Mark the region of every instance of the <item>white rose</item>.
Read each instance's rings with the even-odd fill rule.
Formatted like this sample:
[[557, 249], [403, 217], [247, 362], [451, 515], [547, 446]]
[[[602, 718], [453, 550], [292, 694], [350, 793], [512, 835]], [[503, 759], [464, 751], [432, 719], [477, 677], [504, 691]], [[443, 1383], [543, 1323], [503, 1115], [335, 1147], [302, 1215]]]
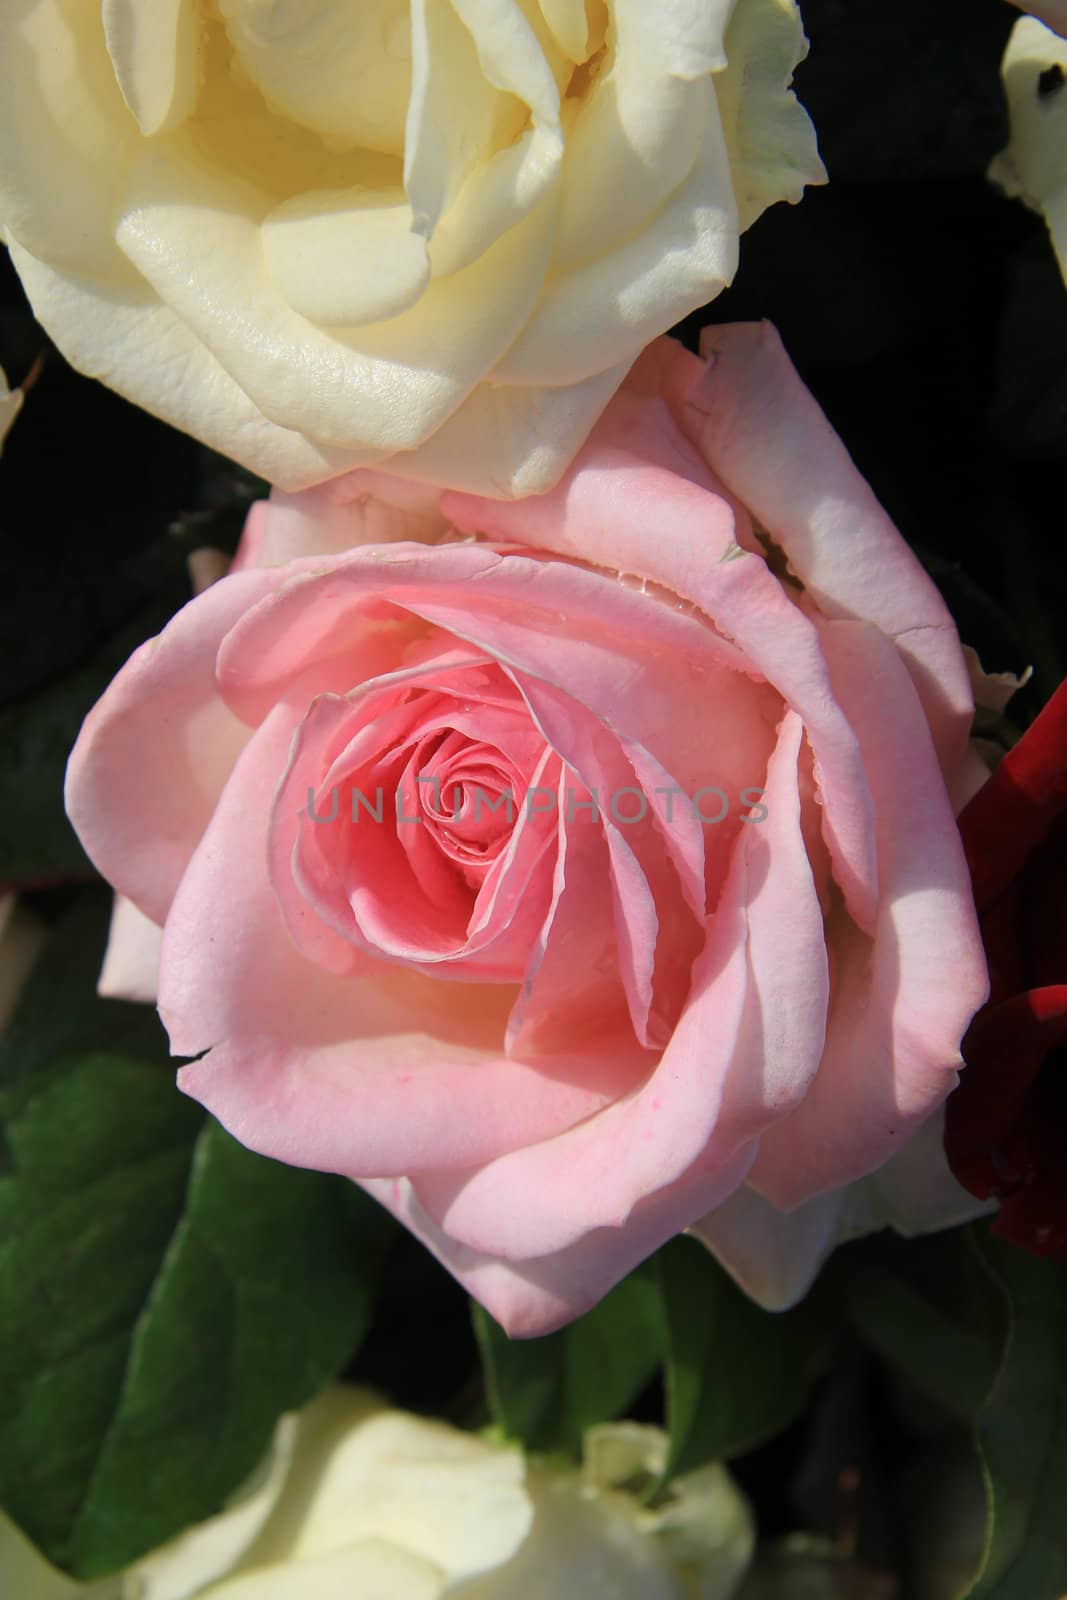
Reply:
[[[1009, 146], [993, 163], [989, 175], [1010, 195], [1017, 196], [1044, 215], [1061, 270], [1067, 280], [1067, 40], [1036, 19], [1025, 16], [1014, 25], [1001, 69], [1009, 107], [1011, 135]], [[1067, 2], [1062, 23], [1067, 28]]]
[[0, 20], [0, 221], [37, 315], [74, 365], [290, 490], [389, 459], [391, 471], [503, 497], [546, 489], [560, 474], [644, 344], [722, 289], [735, 271], [739, 231], [768, 205], [823, 179], [811, 126], [787, 86], [805, 45], [794, 0], [198, 0], [4, 0]]
[[528, 1466], [519, 1451], [425, 1419], [385, 1409], [372, 1395], [336, 1386], [298, 1415], [282, 1419], [269, 1461], [227, 1512], [193, 1529], [117, 1578], [80, 1586], [52, 1570], [9, 1523], [0, 1518], [0, 1591], [43, 1600], [372, 1600], [729, 1600], [752, 1554], [754, 1532], [749, 1510], [722, 1467], [711, 1466], [677, 1480], [662, 1503], [651, 1511], [621, 1485], [659, 1474], [664, 1458], [665, 1436], [658, 1430], [626, 1423], [590, 1430], [582, 1471], [553, 1472]]

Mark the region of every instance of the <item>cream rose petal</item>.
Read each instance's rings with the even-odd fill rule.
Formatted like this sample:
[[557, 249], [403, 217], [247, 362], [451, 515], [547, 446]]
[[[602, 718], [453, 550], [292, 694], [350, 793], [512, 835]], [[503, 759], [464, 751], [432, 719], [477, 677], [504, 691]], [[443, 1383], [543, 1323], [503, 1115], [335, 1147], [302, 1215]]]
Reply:
[[388, 467], [427, 484], [444, 484], [497, 498], [521, 498], [543, 492], [555, 485], [568, 463], [575, 438], [584, 440], [629, 369], [628, 361], [561, 390], [546, 386], [481, 384], [455, 414], [417, 450], [388, 460]]
[[111, 385], [152, 413], [186, 428], [192, 435], [227, 452], [250, 470], [264, 472], [292, 488], [315, 484], [347, 470], [382, 460], [382, 452], [371, 449], [332, 449], [269, 420], [178, 315], [134, 277], [105, 291], [100, 285], [88, 285], [38, 259], [14, 242], [10, 254], [39, 321], [65, 327], [64, 355], [81, 372]]
[[416, 304], [430, 281], [430, 262], [425, 240], [414, 231], [412, 210], [401, 188], [380, 190], [314, 191], [294, 197], [271, 212], [261, 225], [264, 260], [271, 277], [293, 310], [315, 324], [355, 326], [392, 318]]
[[540, 0], [540, 10], [561, 49], [577, 64], [586, 60], [590, 52], [591, 27], [588, 7], [585, 0]]
[[1063, 276], [1067, 279], [1067, 90], [1061, 80], [1048, 89], [1043, 88], [1043, 75], [1058, 69], [1067, 74], [1067, 41], [1035, 18], [1021, 18], [1013, 29], [1001, 68], [1010, 112], [1011, 142], [993, 164], [990, 174], [1009, 194], [1018, 195], [1044, 215]]
[[[711, 1464], [672, 1480], [669, 1491], [653, 1509], [642, 1505], [637, 1514], [639, 1526], [658, 1541], [687, 1579], [686, 1592], [694, 1600], [729, 1600], [751, 1559], [756, 1543], [755, 1519], [748, 1504], [721, 1463]], [[592, 1489], [624, 1490], [635, 1481], [660, 1479], [668, 1458], [668, 1438], [657, 1427], [626, 1421], [590, 1427], [583, 1438], [582, 1481]]]
[[708, 84], [669, 76], [656, 76], [624, 63], [631, 59], [627, 52], [617, 69], [597, 82], [570, 127], [553, 270], [565, 274], [599, 258], [647, 224], [693, 170], [707, 123]]
[[291, 1565], [248, 1572], [215, 1585], [203, 1593], [199, 1600], [385, 1600], [443, 1600], [443, 1576], [439, 1569], [411, 1552], [376, 1538], [352, 1543], [347, 1549], [319, 1555]]
[[524, 1485], [525, 1471], [521, 1455], [434, 1422], [391, 1412], [366, 1423], [333, 1456], [325, 1473], [318, 1478], [314, 1504], [294, 1546], [294, 1555], [344, 1547], [364, 1539], [381, 1538], [401, 1546], [441, 1569], [450, 1580], [497, 1567], [511, 1558], [529, 1532], [533, 1514]]
[[349, 1550], [379, 1540], [430, 1565], [451, 1582], [507, 1562], [526, 1538], [533, 1518], [521, 1452], [493, 1444], [434, 1421], [384, 1409], [364, 1392], [339, 1387], [324, 1392], [304, 1413], [284, 1497], [258, 1543], [248, 1551], [243, 1565], [247, 1570], [308, 1561]]
[[130, 273], [113, 246], [112, 221], [116, 192], [137, 151], [137, 128], [122, 99], [105, 45], [99, 10], [68, 0], [4, 0], [3, 45], [3, 87], [0, 97], [0, 213], [7, 236], [60, 268], [70, 267], [88, 275], [123, 278]]
[[535, 120], [546, 126], [557, 124], [559, 115], [559, 92], [554, 76], [522, 7], [513, 0], [451, 0], [458, 14], [469, 29], [476, 43], [480, 62], [488, 80], [501, 90], [517, 97], [528, 105]]
[[196, 0], [103, 0], [102, 16], [107, 47], [122, 95], [144, 135], [150, 136], [178, 125], [191, 110], [199, 88], [201, 14]]
[[[435, 273], [442, 277], [472, 263], [507, 229], [514, 227], [557, 181], [564, 152], [555, 82], [548, 89], [539, 70], [531, 76], [506, 59], [492, 64], [496, 76], [490, 81], [475, 37], [449, 0], [415, 0], [413, 7], [414, 84], [408, 119], [405, 185], [414, 211], [416, 230], [428, 236]], [[515, 40], [515, 53], [541, 55], [535, 37], [528, 29]], [[533, 126], [523, 132], [528, 108]], [[537, 105], [522, 98], [528, 92]]]
[[445, 277], [472, 264], [509, 229], [517, 225], [541, 200], [557, 190], [564, 148], [557, 132], [536, 127], [527, 130], [512, 144], [498, 151], [486, 162], [476, 166], [440, 220], [429, 243], [430, 259], [436, 276]]
[[693, 169], [706, 127], [710, 74], [725, 65], [723, 31], [733, 0], [720, 0], [698, 7], [677, 1], [651, 9], [637, 0], [617, 0], [613, 13], [615, 24], [606, 63], [577, 107], [569, 130], [563, 201], [554, 260], [556, 271], [564, 272], [597, 258], [644, 226], [658, 227], [655, 215]]
[[374, 436], [385, 451], [415, 447], [444, 421], [509, 344], [525, 320], [543, 277], [550, 235], [536, 211], [461, 276], [436, 283], [407, 314], [347, 338], [329, 334], [293, 311], [264, 268], [260, 232], [250, 198], [242, 202], [191, 162], [147, 154], [130, 182], [117, 229], [119, 244], [149, 282], [269, 418], [340, 449], [352, 438]]
[[220, 0], [219, 7], [239, 62], [273, 107], [339, 146], [359, 146], [391, 154], [401, 153], [404, 139], [404, 113], [411, 77], [410, 27], [406, 0], [359, 0], [358, 5], [340, 4], [335, 0]]
[[[522, 100], [504, 94], [485, 74], [475, 39], [450, 0], [412, 0], [413, 84], [407, 119], [404, 182], [420, 233], [431, 234], [446, 207], [486, 154], [512, 142], [523, 126], [524, 108]], [[536, 41], [530, 33], [529, 48], [536, 52]]]
[[794, 69], [808, 53], [801, 17], [796, 0], [738, 0], [726, 36], [727, 68], [714, 79], [731, 164], [742, 232], [770, 205], [783, 200], [798, 202], [805, 186], [825, 183], [826, 173], [818, 153], [814, 127], [790, 88]]
[[[575, 384], [601, 371], [614, 356], [632, 362], [661, 326], [666, 306], [670, 321], [676, 321], [718, 292], [732, 279], [738, 260], [736, 210], [725, 149], [713, 105], [705, 105], [705, 134], [695, 166], [653, 223], [623, 247], [549, 282], [540, 306], [523, 333], [493, 371], [493, 380], [505, 384]], [[588, 308], [595, 303], [600, 314], [592, 318]]]

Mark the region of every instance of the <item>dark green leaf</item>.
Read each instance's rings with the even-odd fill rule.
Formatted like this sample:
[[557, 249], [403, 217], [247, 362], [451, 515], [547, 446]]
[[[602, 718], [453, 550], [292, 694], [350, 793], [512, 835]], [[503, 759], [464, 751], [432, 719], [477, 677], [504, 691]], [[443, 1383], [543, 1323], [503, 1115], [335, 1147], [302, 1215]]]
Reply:
[[100, 999], [95, 991], [111, 911], [111, 893], [100, 888], [81, 893], [76, 907], [53, 929], [45, 949], [22, 989], [16, 1014], [0, 1039], [0, 1115], [6, 1122], [16, 1118], [26, 1098], [41, 1094], [56, 1072], [62, 1072], [69, 1054], [107, 1051], [159, 1062], [170, 1089], [174, 1088], [170, 1068], [162, 1065], [167, 1055], [167, 1040], [155, 1011], [150, 1007]]
[[832, 1334], [824, 1282], [797, 1307], [785, 1313], [766, 1313], [743, 1293], [700, 1243], [682, 1236], [668, 1244], [656, 1258], [661, 1288], [667, 1352], [666, 1381], [670, 1446], [667, 1476], [672, 1476], [713, 1460], [737, 1455], [783, 1429], [801, 1409], [814, 1378], [825, 1363]]
[[51, 942], [0, 1052], [0, 1096], [8, 1162], [0, 1186], [0, 1502], [55, 1563], [86, 1579], [117, 1569], [218, 1508], [262, 1456], [279, 1412], [304, 1404], [344, 1366], [366, 1325], [390, 1223], [373, 1203], [342, 1179], [287, 1168], [248, 1153], [175, 1089], [171, 1068], [145, 1038], [159, 1027], [145, 1009], [96, 1001], [86, 981], [100, 953], [100, 907], [81, 908]]
[[78, 1572], [91, 1576], [115, 1569], [185, 1526], [212, 1513], [255, 1466], [266, 1447], [277, 1415], [307, 1402], [343, 1367], [366, 1328], [389, 1223], [377, 1206], [344, 1180], [282, 1166], [251, 1154], [211, 1122], [197, 1141], [183, 1212], [154, 1276], [150, 1297], [130, 1335], [124, 1384], [96, 1454], [95, 1467], [75, 1528], [72, 1549]]
[[1004, 1359], [992, 1391], [977, 1417], [977, 1435], [986, 1473], [990, 1515], [989, 1537], [983, 1567], [968, 1600], [1059, 1600], [1067, 1590], [1067, 1519], [1064, 1515], [1064, 1487], [1067, 1482], [1067, 1273], [1060, 1262], [1043, 1262], [986, 1235], [979, 1246], [991, 1272], [990, 1294], [1002, 1293], [1010, 1309], [1011, 1321]]
[[640, 1271], [626, 1278], [591, 1311], [555, 1335], [528, 1341], [511, 1341], [481, 1306], [473, 1305], [475, 1329], [481, 1351], [493, 1419], [512, 1437], [532, 1449], [578, 1451], [585, 1428], [621, 1416], [653, 1376], [661, 1360], [662, 1339], [657, 1290], [651, 1278]]
[[970, 1229], [958, 1229], [923, 1240], [889, 1240], [882, 1250], [880, 1263], [862, 1266], [848, 1277], [847, 1294], [852, 1320], [865, 1340], [891, 1365], [934, 1400], [967, 1421], [974, 1418], [994, 1383], [1002, 1355], [1007, 1328], [1001, 1296], [990, 1292], [988, 1274], [978, 1255]]

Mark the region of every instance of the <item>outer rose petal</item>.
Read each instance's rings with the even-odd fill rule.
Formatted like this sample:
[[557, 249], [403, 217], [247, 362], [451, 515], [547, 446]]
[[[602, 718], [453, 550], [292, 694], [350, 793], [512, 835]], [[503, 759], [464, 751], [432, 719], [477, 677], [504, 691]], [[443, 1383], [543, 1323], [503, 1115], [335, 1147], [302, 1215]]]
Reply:
[[[824, 648], [833, 670], [834, 693], [857, 731], [876, 801], [881, 900], [873, 939], [865, 938], [837, 912], [828, 925], [832, 994], [826, 1054], [804, 1103], [765, 1133], [751, 1182], [776, 1205], [785, 1210], [880, 1167], [937, 1108], [955, 1085], [961, 1064], [960, 1043], [970, 1021], [988, 993], [988, 976], [962, 847], [913, 684], [891, 643], [871, 624], [839, 622], [823, 625]], [[877, 702], [870, 694], [870, 684], [878, 683]]]
[[812, 1286], [823, 1264], [838, 1245], [890, 1226], [906, 1238], [955, 1226], [990, 1212], [990, 1204], [972, 1197], [952, 1176], [943, 1151], [943, 1112], [937, 1111], [885, 1166], [851, 1185], [816, 1196], [789, 1212], [779, 1210], [748, 1184], [687, 1230], [702, 1240], [748, 1295], [769, 1310], [784, 1310], [800, 1301]]
[[371, 448], [335, 448], [269, 421], [185, 323], [141, 284], [119, 282], [103, 300], [100, 285], [88, 286], [33, 257], [13, 239], [9, 249], [38, 319], [61, 334], [65, 357], [80, 371], [117, 389], [153, 414], [171, 422], [293, 492], [362, 466], [385, 466], [392, 473], [436, 485], [445, 484], [494, 496], [523, 496], [541, 492], [556, 482], [628, 371], [630, 359], [567, 389], [482, 383], [420, 448], [396, 454]]
[[190, 857], [209, 820], [235, 758], [248, 739], [248, 730], [217, 697], [213, 667], [220, 640], [249, 606], [269, 593], [277, 580], [265, 572], [251, 571], [217, 581], [193, 604], [181, 609], [159, 636], [139, 647], [86, 719], [67, 765], [66, 810], [90, 858], [112, 886], [161, 927]]
[[430, 544], [448, 531], [448, 523], [439, 510], [439, 490], [369, 470], [356, 470], [295, 496], [274, 488], [268, 501], [258, 501], [251, 507], [232, 570], [281, 565], [299, 558], [343, 553], [363, 545], [410, 541]]
[[730, 1171], [719, 1170], [711, 1180], [698, 1168], [676, 1183], [644, 1200], [623, 1226], [601, 1226], [548, 1255], [513, 1262], [458, 1242], [431, 1218], [408, 1179], [362, 1180], [361, 1186], [388, 1209], [433, 1252], [445, 1267], [484, 1305], [512, 1338], [524, 1338], [545, 1335], [575, 1319], [596, 1304], [622, 1277], [679, 1231], [682, 1217], [699, 1212], [704, 1197], [712, 1198], [743, 1181], [748, 1158], [746, 1153]]
[[382, 458], [370, 449], [338, 450], [308, 439], [269, 420], [186, 324], [130, 271], [105, 289], [34, 255], [12, 235], [8, 248], [38, 321], [55, 332], [67, 360], [86, 376], [99, 379], [154, 415], [161, 417], [210, 445], [221, 448], [246, 467], [294, 490]]
[[[699, 748], [699, 731], [673, 729], [668, 716], [681, 680], [696, 691], [703, 681], [698, 673], [718, 673], [742, 659], [685, 610], [659, 604], [606, 576], [565, 564], [531, 560], [527, 551], [502, 553], [468, 542], [432, 550], [417, 545], [353, 552], [342, 560], [307, 563], [283, 580], [266, 604], [254, 606], [232, 629], [218, 656], [220, 693], [250, 723], [262, 717], [301, 673], [352, 653], [370, 629], [364, 607], [383, 603], [411, 613], [413, 637], [430, 623], [474, 645], [521, 674], [553, 683], [607, 719], [620, 735], [642, 741], [669, 768], [674, 754]], [[713, 725], [748, 754], [765, 755], [768, 728], [763, 718], [776, 710], [778, 698], [747, 683], [743, 686], [758, 725], [750, 736], [728, 709], [714, 715]], [[385, 642], [399, 635], [395, 618], [382, 626]], [[759, 782], [761, 768], [744, 770], [741, 782]]]
[[815, 131], [790, 87], [794, 69], [808, 54], [800, 10], [793, 0], [737, 0], [726, 34], [727, 69], [716, 78], [716, 88], [737, 196], [742, 232], [769, 206], [784, 199], [794, 203], [802, 197], [804, 186], [824, 183], [827, 176], [817, 150]]
[[115, 188], [132, 158], [138, 134], [117, 85], [105, 45], [99, 7], [73, 10], [61, 0], [6, 0], [2, 19], [4, 91], [0, 98], [0, 231], [61, 268], [67, 267], [103, 278], [121, 278], [124, 273], [112, 238], [112, 208]]
[[934, 584], [891, 522], [789, 360], [775, 328], [767, 323], [706, 328], [701, 345], [710, 364], [701, 370], [678, 346], [670, 375], [680, 421], [717, 474], [759, 521], [825, 616], [873, 621], [896, 643], [914, 676], [945, 773], [953, 772], [965, 749], [974, 712], [969, 677], [955, 625]]
[[[639, 231], [624, 244], [564, 273], [550, 283], [530, 323], [496, 368], [499, 381], [506, 384], [555, 384], [587, 381], [611, 363], [632, 361], [663, 326], [665, 306], [671, 321], [680, 319], [695, 301], [713, 298], [732, 279], [737, 267], [739, 245], [736, 208], [722, 136], [710, 97], [704, 101], [704, 128], [694, 169], [662, 209], [653, 228]], [[590, 305], [598, 306], [597, 316], [589, 316]]]

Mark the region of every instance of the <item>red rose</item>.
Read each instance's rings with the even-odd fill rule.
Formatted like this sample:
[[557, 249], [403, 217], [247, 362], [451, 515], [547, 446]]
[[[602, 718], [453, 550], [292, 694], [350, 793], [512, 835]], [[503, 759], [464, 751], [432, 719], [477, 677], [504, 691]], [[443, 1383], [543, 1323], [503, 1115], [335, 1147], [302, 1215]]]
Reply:
[[1067, 681], [959, 818], [991, 970], [991, 998], [972, 1023], [963, 1046], [968, 1069], [947, 1105], [946, 1148], [955, 1175], [973, 1194], [1002, 1201], [993, 1232], [1037, 1254], [1067, 1256], [1067, 921]]

